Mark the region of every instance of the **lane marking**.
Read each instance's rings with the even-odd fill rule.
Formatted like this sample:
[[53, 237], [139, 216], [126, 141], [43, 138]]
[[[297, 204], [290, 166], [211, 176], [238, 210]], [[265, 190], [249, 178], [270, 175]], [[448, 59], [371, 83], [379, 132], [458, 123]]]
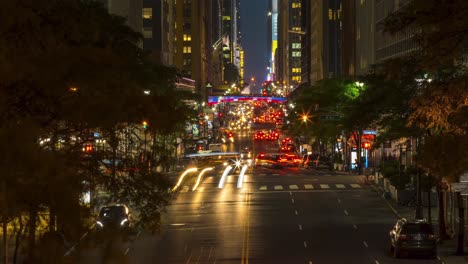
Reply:
[[300, 224], [298, 226], [300, 231], [301, 229], [302, 231], [302, 225]]
[[244, 264], [248, 264], [249, 253], [250, 227], [250, 212], [251, 198], [251, 194], [247, 193], [246, 197], [245, 197], [247, 205], [246, 218], [247, 216], [244, 226], [244, 232], [243, 241], [242, 252], [241, 263]]
[[292, 192], [290, 190], [289, 194], [292, 196]]
[[289, 188], [293, 190], [297, 190], [298, 188], [298, 186], [296, 185], [289, 185]]
[[124, 253], [124, 255], [127, 255], [129, 251], [130, 248], [127, 248]]
[[309, 264], [313, 264], [312, 261], [309, 261]]
[[204, 245], [203, 247], [202, 245], [200, 252], [200, 253], [197, 259], [196, 264], [198, 264], [202, 254], [203, 254]]
[[353, 227], [356, 231], [358, 229], [356, 225], [353, 225]]
[[80, 239], [80, 241], [84, 239], [88, 234], [88, 232], [87, 232], [85, 233], [84, 233]]
[[367, 243], [365, 242], [367, 241], [363, 241], [364, 246], [367, 248], [369, 247]]
[[[382, 196], [381, 196], [384, 201], [385, 201], [388, 206], [392, 211], [398, 218], [402, 218], [402, 217], [393, 207], [389, 202], [389, 201]], [[381, 195], [382, 195], [378, 189], [372, 185], [371, 186], [375, 191]]]
[[349, 214], [347, 210], [344, 210], [344, 212], [348, 217]]
[[298, 211], [296, 209], [295, 211], [295, 215], [298, 215]]
[[341, 199], [339, 198], [337, 198], [338, 203], [341, 203]]
[[213, 248], [211, 245], [208, 257], [208, 261], [211, 257]]
[[281, 174], [271, 174], [274, 176], [279, 176]]
[[309, 184], [306, 184], [304, 185], [305, 189], [313, 189], [314, 188], [313, 185]]
[[291, 199], [291, 201], [294, 205], [294, 199]]
[[307, 248], [307, 243], [308, 242], [304, 241], [304, 247]]
[[190, 260], [192, 256], [192, 252], [191, 252], [186, 262], [186, 264], [189, 264], [190, 262]]
[[184, 249], [185, 253], [186, 251], [187, 253], [188, 245], [186, 242]]
[[323, 189], [329, 189], [330, 188], [328, 184], [320, 184], [320, 187]]
[[262, 186], [258, 189], [262, 191], [264, 190], [267, 190], [267, 186]]
[[344, 184], [336, 184], [336, 188], [341, 189], [342, 189], [346, 188]]
[[353, 188], [361, 188], [361, 185], [357, 184], [351, 184], [349, 185]]
[[375, 264], [380, 264], [380, 263], [376, 258], [375, 260]]
[[283, 190], [283, 186], [281, 185], [275, 185], [274, 188], [276, 190]]

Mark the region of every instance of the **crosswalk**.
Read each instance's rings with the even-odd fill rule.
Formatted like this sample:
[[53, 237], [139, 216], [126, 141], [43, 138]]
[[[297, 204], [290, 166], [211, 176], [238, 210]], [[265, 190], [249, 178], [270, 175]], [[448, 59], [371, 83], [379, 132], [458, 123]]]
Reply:
[[[363, 188], [362, 185], [355, 183], [349, 183], [345, 184], [341, 183], [326, 184], [322, 183], [306, 184], [275, 184], [262, 184], [251, 187], [248, 188], [251, 190], [256, 190], [260, 192], [265, 191], [305, 191], [328, 190], [342, 190], [349, 189], [347, 190], [359, 189]], [[205, 187], [200, 187], [196, 190], [199, 192], [209, 188], [212, 190], [220, 191], [223, 189], [215, 188], [211, 188], [209, 186]], [[181, 193], [191, 192], [193, 190], [188, 186], [183, 186], [180, 190]]]

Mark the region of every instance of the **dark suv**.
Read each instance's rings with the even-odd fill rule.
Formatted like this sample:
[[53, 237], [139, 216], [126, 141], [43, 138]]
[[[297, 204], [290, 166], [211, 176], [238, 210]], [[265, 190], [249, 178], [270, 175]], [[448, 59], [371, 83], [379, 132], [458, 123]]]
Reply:
[[102, 207], [96, 221], [96, 227], [100, 230], [129, 230], [131, 223], [131, 217], [128, 208], [124, 205], [114, 205], [110, 206]]
[[432, 225], [425, 220], [408, 220], [404, 218], [399, 220], [390, 232], [390, 239], [391, 241], [390, 250], [393, 256], [397, 259], [403, 253], [428, 253], [432, 259], [437, 257], [437, 239], [434, 234]]

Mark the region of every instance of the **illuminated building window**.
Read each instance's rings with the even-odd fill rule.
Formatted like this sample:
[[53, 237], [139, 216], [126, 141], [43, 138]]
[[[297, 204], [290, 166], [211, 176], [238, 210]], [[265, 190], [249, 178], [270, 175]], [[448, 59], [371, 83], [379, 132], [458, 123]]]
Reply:
[[301, 43], [292, 43], [292, 49], [301, 49]]
[[301, 76], [292, 76], [292, 81], [301, 82]]
[[329, 20], [333, 20], [333, 10], [330, 8], [328, 11], [328, 16]]
[[188, 34], [184, 34], [183, 36], [183, 40], [186, 41], [191, 41], [191, 35]]
[[292, 3], [292, 8], [301, 8], [301, 3]]
[[143, 19], [152, 19], [152, 8], [143, 8], [143, 12], [142, 13]]
[[295, 73], [301, 73], [301, 68], [292, 68], [292, 72]]
[[153, 32], [151, 27], [147, 27], [143, 28], [143, 37], [147, 39], [151, 39], [153, 36]]
[[292, 57], [301, 57], [301, 52], [299, 51], [293, 51], [292, 53]]
[[183, 53], [191, 53], [191, 46], [184, 46], [183, 51]]

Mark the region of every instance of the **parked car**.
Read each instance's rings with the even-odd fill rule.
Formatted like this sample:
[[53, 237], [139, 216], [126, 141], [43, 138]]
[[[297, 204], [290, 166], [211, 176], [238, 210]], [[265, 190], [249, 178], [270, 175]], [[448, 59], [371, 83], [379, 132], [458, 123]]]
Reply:
[[434, 233], [432, 225], [425, 220], [408, 220], [404, 218], [397, 221], [397, 222], [390, 232], [390, 251], [394, 258], [398, 258], [404, 253], [427, 253], [432, 258], [437, 258], [437, 239]]
[[332, 164], [331, 159], [327, 156], [325, 156], [314, 154], [303, 155], [303, 167], [306, 168], [325, 169], [332, 169]]

